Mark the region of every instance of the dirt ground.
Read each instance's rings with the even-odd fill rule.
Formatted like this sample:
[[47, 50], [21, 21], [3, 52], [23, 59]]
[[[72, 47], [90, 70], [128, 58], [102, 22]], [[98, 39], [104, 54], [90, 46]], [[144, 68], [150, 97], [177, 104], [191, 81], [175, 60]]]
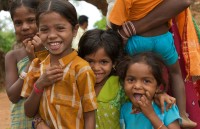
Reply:
[[7, 96], [5, 91], [0, 91], [0, 129], [9, 129], [10, 127], [10, 104], [11, 104]]

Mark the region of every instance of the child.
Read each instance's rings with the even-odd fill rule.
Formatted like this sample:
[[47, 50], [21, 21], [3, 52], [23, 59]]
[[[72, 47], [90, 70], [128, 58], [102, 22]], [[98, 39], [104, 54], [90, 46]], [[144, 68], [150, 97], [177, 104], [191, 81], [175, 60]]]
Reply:
[[[115, 67], [123, 55], [122, 44], [122, 40], [118, 35], [117, 33], [112, 30], [107, 30], [107, 31], [95, 29], [94, 30], [90, 30], [85, 33], [80, 39], [78, 52], [81, 57], [88, 61], [90, 65], [96, 76], [95, 93], [96, 91], [97, 98], [98, 108], [96, 112], [96, 128], [99, 129], [108, 129], [106, 128], [115, 129], [120, 129], [119, 117], [121, 104], [124, 103], [125, 99], [123, 90], [119, 83], [119, 78], [115, 74]], [[173, 98], [166, 96], [165, 99], [169, 104], [173, 104], [174, 102]], [[172, 100], [173, 101], [172, 103], [168, 102]]]
[[122, 41], [121, 39], [114, 31], [110, 30], [107, 31], [95, 29], [94, 30], [90, 30], [85, 33], [80, 39], [78, 52], [80, 57], [84, 58], [90, 65], [93, 71], [96, 76], [95, 93], [96, 91], [97, 98], [98, 108], [96, 112], [96, 129], [120, 129], [119, 118], [119, 112], [121, 105], [122, 101], [125, 100], [124, 97], [124, 92], [122, 92], [122, 88], [119, 84], [118, 77], [114, 75], [115, 71], [115, 65], [122, 55]]
[[77, 35], [76, 34], [78, 29], [77, 14], [75, 9], [73, 5], [67, 1], [59, 0], [46, 0], [42, 1], [38, 7], [37, 14], [37, 21], [39, 29], [39, 35], [45, 48], [49, 50], [49, 55], [41, 62], [37, 58], [33, 60], [26, 78], [24, 83], [21, 95], [24, 97], [28, 97], [25, 103], [25, 113], [28, 117], [32, 117], [39, 113], [42, 119], [38, 119], [33, 123], [36, 127], [43, 120], [51, 129], [55, 128], [84, 129], [95, 129], [95, 109], [97, 108], [96, 99], [94, 88], [95, 79], [94, 74], [90, 67], [88, 63], [78, 56], [76, 51], [74, 51], [71, 47], [73, 37]]
[[10, 10], [10, 14], [14, 25], [16, 37], [18, 44], [22, 44], [19, 48], [15, 48], [15, 49], [8, 52], [5, 57], [6, 82], [6, 91], [10, 101], [12, 102], [11, 113], [11, 128], [17, 129], [21, 128], [22, 129], [27, 129], [31, 128], [32, 120], [31, 118], [27, 118], [24, 113], [24, 106], [25, 98], [24, 98], [20, 95], [21, 93], [22, 88], [25, 76], [26, 76], [26, 70], [28, 69], [28, 65], [35, 56], [34, 52], [34, 48], [36, 52], [37, 51], [41, 48], [40, 43], [41, 43], [39, 37], [35, 34], [37, 33], [36, 18], [36, 10], [38, 3], [37, 1], [33, 0], [15, 0], [11, 5]]
[[127, 56], [124, 60], [121, 61], [117, 67], [118, 74], [121, 82], [124, 88], [126, 94], [131, 101], [126, 103], [122, 106], [120, 113], [120, 121], [122, 129], [129, 129], [133, 128], [138, 129], [161, 129], [165, 128], [172, 129], [180, 129], [179, 125], [178, 120], [180, 120], [179, 112], [177, 106], [173, 105], [171, 109], [162, 113], [160, 108], [154, 103], [153, 99], [156, 92], [160, 92], [160, 87], [162, 84], [165, 88], [166, 84], [163, 77], [163, 73], [164, 63], [160, 57], [152, 53], [149, 52], [145, 53], [137, 54], [132, 57]]
[[[126, 45], [125, 43], [125, 48], [126, 52], [130, 55], [147, 51], [155, 52], [156, 53], [161, 54], [167, 65], [170, 72], [171, 82], [170, 80], [171, 85], [172, 93], [177, 100], [177, 104], [180, 110], [180, 114], [183, 119], [182, 127], [187, 127], [192, 128], [196, 126], [196, 123], [192, 121], [187, 117], [186, 110], [186, 103], [185, 88], [180, 68], [178, 61], [178, 55], [175, 48], [172, 33], [168, 32], [169, 28], [167, 22], [157, 26], [145, 32], [141, 33], [138, 35], [136, 35], [136, 31], [134, 25], [131, 21], [136, 21], [141, 19], [150, 13], [150, 11], [157, 7], [162, 1], [160, 0], [154, 1], [156, 0], [142, 1], [132, 1], [116, 0], [113, 8], [110, 14], [110, 15], [109, 19], [111, 23], [118, 26], [122, 26], [122, 29], [119, 31], [118, 29], [119, 34], [124, 38]], [[174, 10], [174, 12], [177, 12], [186, 8], [191, 4], [188, 2], [187, 6], [182, 7], [177, 10]]]

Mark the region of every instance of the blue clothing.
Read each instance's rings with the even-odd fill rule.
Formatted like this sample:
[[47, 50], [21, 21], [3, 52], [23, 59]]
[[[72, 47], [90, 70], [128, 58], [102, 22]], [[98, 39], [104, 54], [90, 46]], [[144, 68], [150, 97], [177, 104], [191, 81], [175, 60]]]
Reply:
[[135, 35], [129, 38], [127, 43], [125, 47], [125, 51], [130, 55], [132, 55], [137, 53], [146, 52], [150, 52], [148, 51], [154, 52], [161, 55], [163, 58], [166, 64], [169, 65], [175, 64], [178, 59], [178, 55], [175, 47], [173, 37], [171, 33], [169, 32], [166, 33], [158, 36], [149, 37], [145, 37], [137, 35]]
[[[153, 127], [151, 123], [147, 117], [141, 112], [136, 114], [131, 114], [132, 110], [132, 104], [131, 102], [127, 102], [121, 107], [120, 116], [120, 121], [121, 129], [153, 129]], [[175, 105], [171, 106], [173, 107], [167, 111], [165, 111], [162, 115], [161, 110], [153, 101], [152, 105], [154, 109], [155, 112], [162, 122], [163, 122], [165, 126], [169, 126], [168, 125], [176, 120], [181, 120], [181, 116], [180, 118], [178, 107]]]

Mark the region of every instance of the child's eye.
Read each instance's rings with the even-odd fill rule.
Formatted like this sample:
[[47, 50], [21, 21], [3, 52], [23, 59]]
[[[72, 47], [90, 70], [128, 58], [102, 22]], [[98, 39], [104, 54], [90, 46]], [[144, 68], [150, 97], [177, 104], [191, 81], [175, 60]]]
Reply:
[[28, 23], [35, 23], [36, 21], [37, 20], [33, 18], [29, 18], [31, 19], [28, 19]]
[[15, 26], [19, 26], [23, 23], [20, 21], [16, 21], [14, 22]]
[[144, 82], [145, 84], [150, 83], [152, 82], [149, 80], [144, 80]]
[[58, 26], [57, 29], [59, 31], [61, 31], [65, 29], [66, 28], [62, 26]]
[[46, 28], [40, 28], [39, 31], [42, 32], [47, 32], [49, 30]]
[[99, 63], [103, 64], [103, 65], [108, 63], [108, 61], [102, 61]]
[[134, 80], [134, 78], [125, 78], [125, 81], [129, 83], [132, 83]]

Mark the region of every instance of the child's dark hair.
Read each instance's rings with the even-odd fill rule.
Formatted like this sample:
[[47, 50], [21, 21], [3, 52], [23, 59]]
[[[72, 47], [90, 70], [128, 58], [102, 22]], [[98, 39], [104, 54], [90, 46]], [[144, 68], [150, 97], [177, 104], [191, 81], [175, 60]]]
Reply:
[[107, 30], [93, 29], [94, 30], [90, 30], [84, 33], [79, 42], [78, 53], [80, 57], [84, 58], [88, 55], [94, 53], [100, 48], [104, 48], [107, 54], [112, 61], [113, 63], [117, 63], [120, 58], [122, 57], [123, 53], [122, 39], [121, 38], [115, 31], [111, 30]]
[[165, 91], [166, 89], [166, 83], [164, 78], [163, 73], [166, 67], [166, 66], [162, 58], [158, 55], [154, 53], [150, 52], [145, 52], [143, 53], [139, 53], [132, 56], [125, 56], [123, 60], [118, 64], [116, 68], [117, 72], [118, 77], [119, 76], [121, 84], [123, 85], [126, 75], [128, 69], [132, 64], [141, 62], [147, 64], [151, 69], [152, 73], [155, 78], [157, 82], [158, 87], [159, 86], [163, 85], [164, 89], [162, 90]]
[[78, 19], [78, 23], [81, 25], [83, 25], [86, 21], [88, 24], [88, 17], [84, 15], [80, 15]]
[[27, 8], [32, 12], [36, 13], [37, 7], [39, 3], [39, 1], [37, 0], [13, 0], [15, 1], [11, 2], [10, 9], [10, 13], [12, 20], [16, 9], [23, 6]]
[[36, 18], [37, 24], [38, 26], [39, 24], [39, 16], [44, 13], [55, 12], [56, 12], [63, 16], [67, 19], [68, 23], [69, 21], [74, 28], [78, 23], [77, 17], [77, 13], [75, 8], [71, 3], [66, 0], [45, 0], [41, 2], [38, 7], [37, 12]]

